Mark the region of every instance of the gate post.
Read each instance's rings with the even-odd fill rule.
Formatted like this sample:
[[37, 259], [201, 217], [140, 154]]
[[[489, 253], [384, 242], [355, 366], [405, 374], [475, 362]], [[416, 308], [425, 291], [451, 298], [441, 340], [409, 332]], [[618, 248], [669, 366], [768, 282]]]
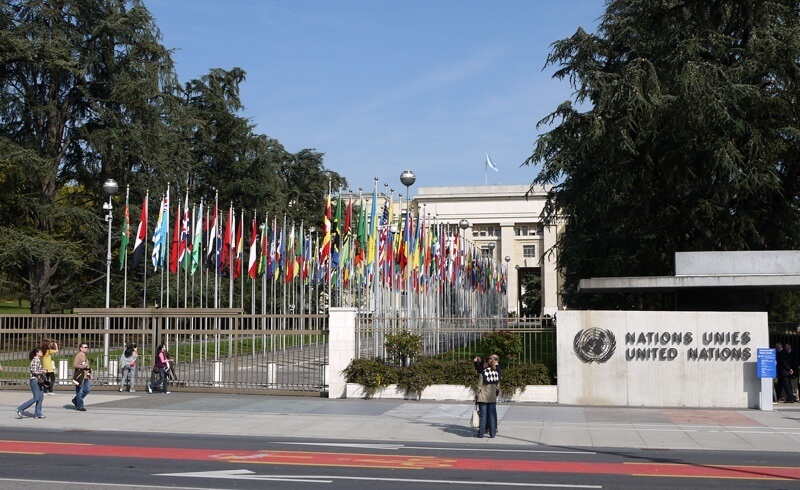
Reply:
[[69, 370], [69, 359], [59, 359], [58, 370], [58, 385], [65, 385], [70, 384], [71, 377], [71, 373]]
[[346, 383], [342, 371], [349, 365], [355, 354], [355, 336], [356, 308], [329, 308], [329, 325], [328, 358], [329, 362], [326, 368], [325, 378], [328, 382], [328, 398], [346, 398]]

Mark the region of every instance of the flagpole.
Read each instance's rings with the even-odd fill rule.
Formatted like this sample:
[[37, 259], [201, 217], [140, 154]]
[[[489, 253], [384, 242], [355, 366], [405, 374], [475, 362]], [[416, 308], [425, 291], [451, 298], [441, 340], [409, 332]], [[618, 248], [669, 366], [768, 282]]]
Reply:
[[[124, 287], [123, 304], [123, 308], [127, 308], [127, 287], [128, 273], [127, 262], [128, 264], [127, 255], [127, 242], [124, 252], [123, 266], [124, 270]], [[125, 217], [127, 227], [125, 233], [129, 236], [130, 221], [129, 218], [129, 197], [130, 187], [129, 183], [126, 187]]]
[[[147, 218], [144, 224], [144, 255], [142, 260], [144, 260], [143, 289], [143, 307], [146, 308], [147, 306], [147, 262], [146, 257], [148, 257], [147, 250], [147, 227], [148, 229]], [[149, 189], [147, 189], [146, 194], [144, 206], [149, 207]], [[147, 209], [147, 213], [145, 216], [149, 219], [149, 209]]]

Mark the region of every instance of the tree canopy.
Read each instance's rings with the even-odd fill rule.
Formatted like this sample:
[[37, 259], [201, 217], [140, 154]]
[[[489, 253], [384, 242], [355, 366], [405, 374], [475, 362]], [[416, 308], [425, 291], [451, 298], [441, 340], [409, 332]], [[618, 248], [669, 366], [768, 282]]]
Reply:
[[554, 43], [546, 65], [556, 67], [555, 78], [568, 80], [574, 90], [572, 99], [559, 106], [538, 124], [553, 127], [539, 137], [526, 165], [543, 165], [532, 185], [552, 185], [543, 217], [548, 225], [564, 224], [556, 245], [558, 266], [565, 279], [564, 299], [569, 306], [616, 308], [672, 306], [668, 298], [655, 296], [577, 294], [578, 280], [589, 277], [671, 275], [674, 270], [674, 251], [704, 251], [794, 249], [800, 244], [800, 181], [800, 141], [798, 129], [800, 58], [800, 3], [786, 0], [740, 1], [610, 0], [595, 35], [580, 29], [572, 36]]
[[[129, 186], [132, 211], [148, 191], [152, 196], [165, 191], [168, 182], [177, 196], [189, 192], [192, 200], [231, 199], [237, 208], [280, 214], [288, 213], [293, 199], [302, 205], [291, 212], [299, 217], [321, 221], [329, 178], [337, 188], [345, 179], [323, 167], [323, 155], [311, 149], [289, 154], [277, 140], [255, 133], [252, 123], [239, 115], [243, 108], [238, 89], [247, 74], [240, 68], [210, 68], [209, 73], [182, 85], [175, 74], [170, 51], [161, 44], [161, 35], [154, 20], [140, 0], [10, 0], [0, 4], [0, 268], [5, 283], [25, 291], [35, 313], [84, 305], [101, 305], [106, 250], [102, 210], [104, 180], [114, 177], [122, 190]], [[158, 197], [151, 199], [151, 217], [158, 206]], [[115, 220], [121, 217], [122, 206], [115, 206]]]

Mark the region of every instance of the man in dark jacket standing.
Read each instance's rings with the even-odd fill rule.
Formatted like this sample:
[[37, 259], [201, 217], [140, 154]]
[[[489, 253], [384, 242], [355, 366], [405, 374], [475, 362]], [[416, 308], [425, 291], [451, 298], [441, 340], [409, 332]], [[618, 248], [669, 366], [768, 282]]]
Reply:
[[795, 401], [791, 386], [790, 379], [796, 371], [792, 365], [792, 357], [787, 349], [785, 348], [777, 353], [777, 365], [779, 386], [786, 395], [786, 399], [787, 403], [794, 403]]
[[784, 346], [784, 350], [788, 353], [789, 363], [791, 368], [794, 372], [790, 375], [789, 379], [792, 392], [795, 400], [798, 400], [798, 360], [797, 351], [793, 349], [792, 344], [787, 342]]

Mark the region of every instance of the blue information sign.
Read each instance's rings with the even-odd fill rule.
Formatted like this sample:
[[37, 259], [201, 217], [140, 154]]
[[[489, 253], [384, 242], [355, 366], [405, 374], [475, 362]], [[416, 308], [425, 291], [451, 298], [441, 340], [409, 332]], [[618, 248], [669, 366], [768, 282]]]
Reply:
[[776, 350], [769, 348], [757, 348], [757, 366], [758, 378], [774, 378], [777, 376], [776, 363]]

